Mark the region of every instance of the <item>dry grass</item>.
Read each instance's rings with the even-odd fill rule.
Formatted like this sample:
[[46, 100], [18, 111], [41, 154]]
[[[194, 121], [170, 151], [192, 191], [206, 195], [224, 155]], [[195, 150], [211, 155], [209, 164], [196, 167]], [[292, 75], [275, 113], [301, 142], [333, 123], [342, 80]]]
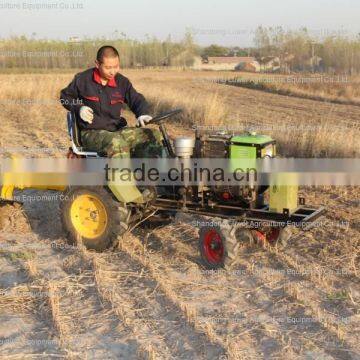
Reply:
[[[354, 157], [360, 155], [360, 144], [358, 140], [360, 133], [358, 121], [348, 121], [332, 114], [336, 109], [329, 108], [327, 115], [325, 106], [323, 115], [316, 114], [313, 119], [303, 117], [295, 111], [285, 116], [281, 109], [278, 114], [284, 120], [266, 118], [266, 112], [261, 109], [268, 106], [274, 100], [263, 96], [271, 96], [259, 91], [246, 90], [208, 82], [207, 80], [226, 75], [221, 72], [208, 73], [210, 72], [152, 71], [142, 71], [128, 70], [125, 74], [132, 80], [137, 89], [144, 93], [151, 105], [153, 114], [180, 107], [184, 109], [184, 113], [175, 120], [183, 126], [189, 128], [195, 125], [210, 126], [236, 126], [239, 132], [253, 125], [262, 126], [275, 125], [284, 127], [280, 130], [265, 130], [260, 132], [272, 135], [279, 143], [281, 152], [284, 156], [315, 157]], [[31, 130], [41, 141], [39, 147], [54, 147], [54, 139], [48, 138], [47, 132], [57, 132], [56, 140], [60, 147], [66, 147], [66, 129], [64, 115], [58, 100], [59, 91], [70, 82], [72, 74], [34, 74], [25, 77], [21, 75], [0, 75], [1, 84], [0, 99], [4, 106], [0, 116], [5, 134], [12, 132], [6, 127], [18, 124], [25, 124], [31, 120], [32, 129], [25, 129], [19, 140], [26, 147], [35, 146], [31, 141], [25, 142], [27, 131]], [[258, 105], [251, 113], [245, 114], [239, 110], [239, 106], [243, 107], [249, 99], [257, 101]], [[130, 125], [135, 123], [133, 115], [126, 111]], [[8, 137], [3, 137], [0, 143], [1, 147], [6, 148]], [[303, 86], [295, 85], [299, 91], [307, 91]], [[314, 84], [312, 90], [316, 93], [324, 90], [317, 89]], [[317, 108], [315, 103], [309, 104], [312, 108]], [[236, 92], [239, 91], [253, 91], [253, 93]], [[295, 135], [294, 128], [295, 123], [297, 128]], [[316, 128], [310, 131], [308, 126]]]
[[171, 83], [164, 86], [157, 86], [149, 83], [144, 90], [148, 100], [152, 106], [153, 113], [161, 113], [176, 108], [181, 108], [184, 110], [180, 117], [180, 120], [184, 125], [189, 126], [196, 124], [201, 124], [213, 126], [216, 125], [224, 125], [230, 113], [223, 101], [219, 90], [208, 94], [206, 92], [197, 94], [190, 92], [185, 88], [174, 88]]
[[[334, 122], [331, 118], [333, 109], [330, 107], [327, 113], [324, 107], [324, 114], [313, 118], [298, 118], [296, 111], [288, 115], [281, 121], [277, 117], [273, 119], [269, 118], [264, 121], [267, 112], [261, 110], [267, 106], [267, 100], [266, 95], [259, 91], [254, 91], [249, 96], [257, 98], [258, 105], [253, 113], [247, 114], [248, 119], [238, 110], [238, 106], [246, 105], [247, 98], [231, 87], [215, 84], [208, 81], [225, 75], [221, 72], [212, 74], [200, 72], [181, 73], [177, 72], [164, 73], [160, 72], [152, 72], [150, 77], [140, 72], [132, 71], [128, 75], [138, 83], [140, 89], [151, 102], [155, 113], [179, 107], [185, 108], [185, 112], [180, 119], [183, 125], [191, 126], [196, 125], [215, 127], [235, 128], [239, 131], [244, 131], [253, 126], [263, 126], [265, 130], [261, 132], [271, 135], [279, 142], [281, 152], [284, 156], [311, 157], [357, 157], [360, 153], [360, 144], [357, 140], [360, 135], [360, 128], [357, 121], [348, 123], [346, 117]], [[267, 130], [265, 129], [273, 126], [281, 129]], [[308, 105], [314, 108], [318, 107], [315, 102]], [[302, 91], [302, 84], [295, 87]], [[287, 113], [288, 109], [278, 109]], [[296, 125], [296, 134], [293, 130]], [[295, 103], [294, 108], [298, 107]]]
[[19, 285], [7, 290], [2, 290], [0, 293], [1, 294], [0, 299], [0, 313], [4, 309], [10, 309], [14, 312], [31, 312], [33, 308], [35, 303], [35, 299], [31, 294], [31, 290], [35, 290], [26, 285]]
[[0, 202], [0, 235], [1, 237], [1, 232], [14, 231], [18, 232], [22, 233], [26, 233], [30, 231], [30, 227], [25, 214], [20, 205], [16, 204], [12, 205], [8, 204], [2, 205]]
[[36, 261], [32, 259], [30, 259], [26, 261], [24, 266], [25, 266], [27, 272], [30, 278], [36, 278], [39, 274]]

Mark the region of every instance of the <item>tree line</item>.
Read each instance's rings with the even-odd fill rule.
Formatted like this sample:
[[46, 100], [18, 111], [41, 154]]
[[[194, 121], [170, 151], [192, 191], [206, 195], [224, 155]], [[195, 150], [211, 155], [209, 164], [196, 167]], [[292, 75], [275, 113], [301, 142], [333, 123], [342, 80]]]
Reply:
[[350, 36], [344, 31], [336, 31], [325, 30], [311, 31], [306, 28], [302, 28], [298, 30], [285, 30], [281, 27], [267, 27], [259, 26], [254, 33], [254, 46], [249, 48], [229, 47], [225, 47], [214, 44], [203, 49], [202, 54], [203, 57], [215, 56], [251, 56], [256, 58], [260, 63], [270, 57], [278, 57], [284, 69], [296, 72], [316, 70], [329, 73], [348, 74], [360, 74], [360, 34]]
[[23, 36], [16, 36], [6, 39], [0, 39], [0, 68], [4, 69], [21, 68], [45, 69], [68, 68], [82, 68], [85, 66], [92, 66], [96, 55], [97, 49], [106, 44], [111, 45], [117, 48], [120, 54], [121, 60], [121, 66], [125, 68], [134, 67], [159, 66], [180, 66], [187, 67], [192, 65], [194, 57], [198, 52], [197, 46], [195, 45], [191, 34], [187, 33], [182, 41], [176, 42], [172, 41], [170, 35], [164, 42], [152, 37], [148, 37], [143, 41], [129, 39], [124, 37], [110, 40], [103, 38], [66, 41], [34, 39]]
[[182, 40], [175, 42], [169, 36], [166, 40], [161, 41], [154, 37], [147, 36], [145, 40], [141, 41], [127, 38], [124, 33], [111, 40], [101, 38], [66, 41], [37, 39], [35, 37], [17, 36], [5, 39], [0, 39], [0, 69], [11, 69], [15, 68], [30, 69], [83, 68], [87, 66], [92, 66], [97, 49], [105, 44], [113, 45], [119, 50], [121, 57], [121, 66], [125, 68], [146, 67], [153, 66], [157, 67], [162, 66], [191, 67], [196, 56], [201, 56], [205, 58], [211, 56], [253, 56], [260, 62], [269, 57], [278, 57], [281, 64], [285, 64], [288, 71], [307, 71], [315, 70], [329, 73], [360, 74], [360, 36], [348, 36], [344, 33], [324, 33], [321, 39], [306, 28], [285, 31], [282, 27], [267, 27], [259, 26], [254, 33], [254, 46], [245, 48], [239, 47], [226, 47], [216, 44], [206, 47], [196, 45], [193, 34], [188, 30]]

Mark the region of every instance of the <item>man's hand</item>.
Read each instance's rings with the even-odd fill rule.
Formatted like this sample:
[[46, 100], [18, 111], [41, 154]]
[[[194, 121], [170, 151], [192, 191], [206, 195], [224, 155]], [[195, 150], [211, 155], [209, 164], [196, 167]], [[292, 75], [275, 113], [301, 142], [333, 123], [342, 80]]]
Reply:
[[92, 108], [85, 106], [81, 106], [79, 114], [81, 119], [86, 122], [90, 124], [92, 124], [94, 117], [93, 109], [90, 109]]
[[136, 123], [136, 127], [145, 127], [147, 123], [151, 121], [153, 118], [149, 115], [143, 115], [139, 117], [138, 116]]

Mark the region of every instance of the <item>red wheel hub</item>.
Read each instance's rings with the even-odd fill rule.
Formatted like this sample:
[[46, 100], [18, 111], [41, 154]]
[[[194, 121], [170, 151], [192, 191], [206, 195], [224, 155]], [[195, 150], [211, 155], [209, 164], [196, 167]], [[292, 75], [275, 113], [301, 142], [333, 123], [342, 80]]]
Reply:
[[208, 261], [213, 264], [219, 264], [223, 261], [224, 251], [224, 247], [223, 242], [219, 233], [214, 229], [212, 229], [205, 234], [203, 244], [204, 253]]

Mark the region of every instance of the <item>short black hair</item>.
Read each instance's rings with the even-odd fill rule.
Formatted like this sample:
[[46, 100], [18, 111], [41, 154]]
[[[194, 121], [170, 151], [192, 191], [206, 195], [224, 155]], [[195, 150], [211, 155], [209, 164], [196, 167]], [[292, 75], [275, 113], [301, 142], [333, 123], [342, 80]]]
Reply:
[[104, 57], [110, 57], [114, 58], [115, 57], [119, 57], [119, 53], [115, 47], [108, 45], [104, 46], [103, 46], [98, 50], [96, 58], [99, 63], [102, 63]]

